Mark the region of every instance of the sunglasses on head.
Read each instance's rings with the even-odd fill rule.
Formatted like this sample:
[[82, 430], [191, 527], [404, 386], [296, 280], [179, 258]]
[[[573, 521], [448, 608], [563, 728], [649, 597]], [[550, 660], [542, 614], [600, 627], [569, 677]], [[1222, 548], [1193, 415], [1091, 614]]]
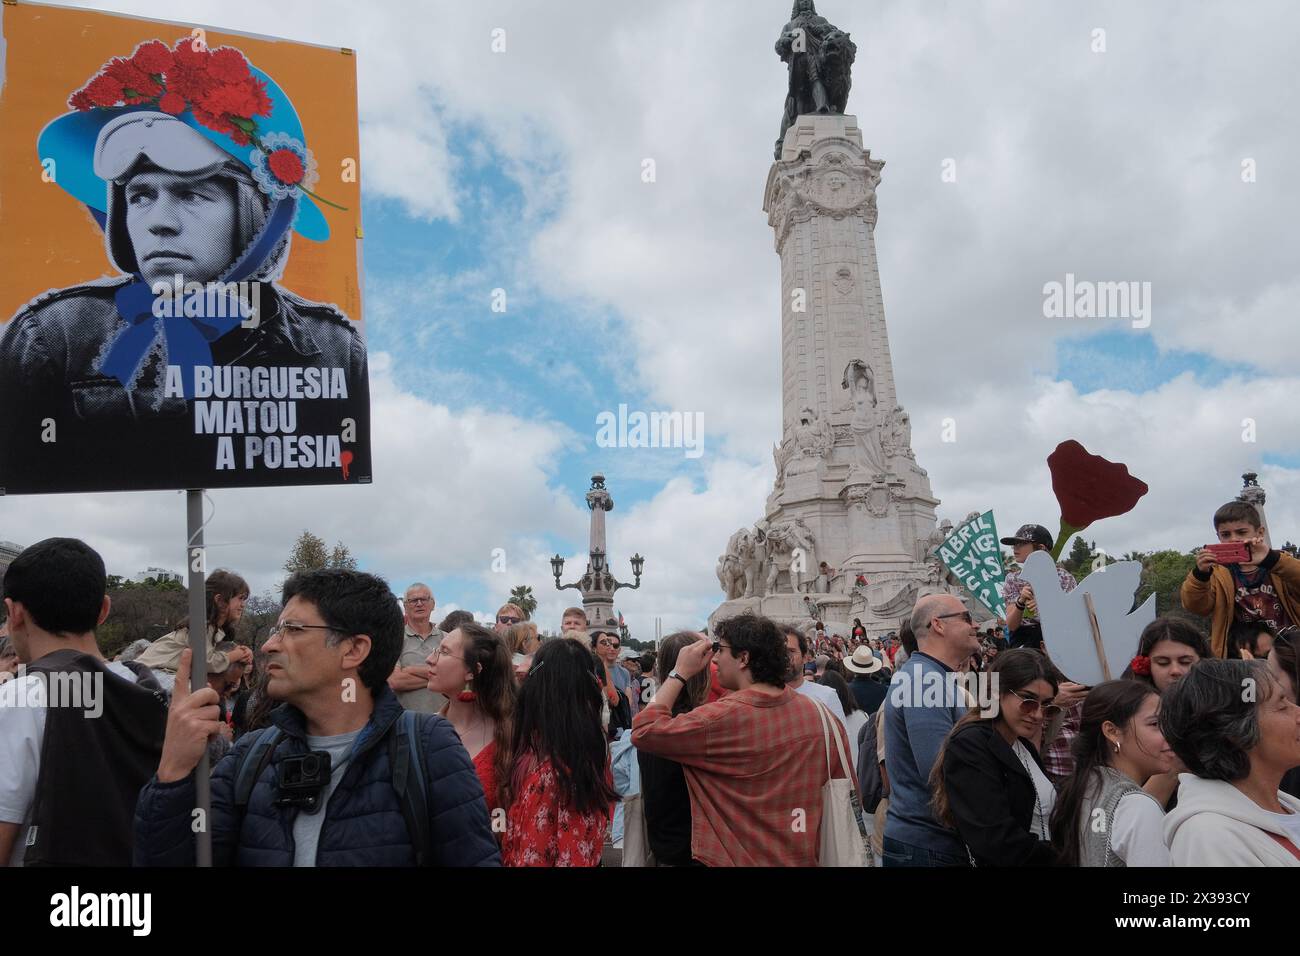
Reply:
[[1045, 719], [1050, 719], [1061, 713], [1062, 709], [1059, 705], [1051, 704], [1044, 704], [1036, 697], [1032, 695], [1027, 696], [1017, 691], [1010, 692], [1020, 700], [1019, 710], [1021, 714], [1027, 716], [1035, 714], [1041, 709]]

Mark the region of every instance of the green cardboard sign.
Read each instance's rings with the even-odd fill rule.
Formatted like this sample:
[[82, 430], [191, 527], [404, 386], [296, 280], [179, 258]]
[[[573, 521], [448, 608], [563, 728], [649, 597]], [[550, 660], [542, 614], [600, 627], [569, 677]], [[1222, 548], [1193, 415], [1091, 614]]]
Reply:
[[1002, 586], [1005, 576], [998, 536], [992, 511], [988, 511], [954, 529], [953, 533], [934, 552], [970, 593], [994, 615], [1005, 619], [1006, 607], [1002, 595]]

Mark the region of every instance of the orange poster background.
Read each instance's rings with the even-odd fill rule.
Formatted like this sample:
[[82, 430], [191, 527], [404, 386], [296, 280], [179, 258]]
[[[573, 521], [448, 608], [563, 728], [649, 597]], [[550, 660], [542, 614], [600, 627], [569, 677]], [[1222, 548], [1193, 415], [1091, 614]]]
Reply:
[[[139, 42], [158, 38], [170, 47], [193, 26], [35, 4], [0, 5], [0, 43], [4, 44], [0, 97], [0, 327], [26, 303], [43, 292], [118, 274], [107, 257], [103, 235], [85, 207], [55, 184], [43, 181], [36, 140], [47, 123], [70, 111], [66, 100], [115, 56], [129, 57]], [[358, 280], [361, 227], [358, 126], [355, 57], [335, 49], [242, 35], [204, 26], [208, 47], [237, 46], [253, 65], [271, 76], [292, 101], [302, 123], [307, 144], [317, 159], [320, 179], [312, 191], [347, 208], [346, 212], [320, 204], [331, 231], [328, 242], [316, 243], [295, 234], [282, 286], [308, 299], [337, 305], [352, 321], [361, 321], [361, 294]], [[343, 159], [357, 160], [357, 182], [342, 181]]]

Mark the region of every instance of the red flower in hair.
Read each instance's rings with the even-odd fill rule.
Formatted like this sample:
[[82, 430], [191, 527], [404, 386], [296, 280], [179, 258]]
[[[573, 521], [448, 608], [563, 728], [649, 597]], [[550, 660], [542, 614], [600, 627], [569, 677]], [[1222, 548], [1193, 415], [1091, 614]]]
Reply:
[[152, 75], [166, 74], [171, 68], [173, 63], [172, 53], [162, 42], [155, 40], [147, 43], [138, 48], [131, 59], [132, 64], [145, 73]]
[[1151, 662], [1149, 656], [1137, 655], [1131, 661], [1129, 667], [1135, 675], [1149, 676], [1151, 672]]
[[302, 162], [298, 155], [288, 148], [281, 148], [270, 153], [268, 157], [268, 163], [272, 172], [278, 180], [286, 185], [297, 185], [303, 180], [305, 172]]

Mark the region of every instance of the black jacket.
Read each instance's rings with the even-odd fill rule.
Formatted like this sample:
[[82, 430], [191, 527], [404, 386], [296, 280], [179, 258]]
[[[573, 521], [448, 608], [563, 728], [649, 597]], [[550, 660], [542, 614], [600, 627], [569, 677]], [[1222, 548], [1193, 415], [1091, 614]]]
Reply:
[[[965, 726], [952, 734], [946, 745], [943, 767], [946, 793], [950, 810], [958, 831], [979, 866], [1001, 866], [1054, 865], [1056, 856], [1049, 842], [1037, 838], [1030, 830], [1036, 812], [1036, 792], [1033, 782], [1011, 747], [994, 728], [992, 721], [979, 721]], [[1022, 743], [1041, 769], [1042, 763], [1035, 747], [1023, 738]]]
[[[30, 301], [0, 331], [0, 491], [27, 493], [93, 491], [112, 486], [133, 489], [343, 483], [342, 470], [300, 467], [245, 470], [245, 432], [232, 432], [238, 466], [228, 470], [216, 469], [214, 435], [197, 435], [194, 402], [166, 393], [165, 338], [158, 336], [131, 390], [98, 371], [103, 355], [128, 324], [119, 316], [114, 296], [131, 278], [118, 277], [50, 291]], [[268, 282], [261, 289], [262, 322], [255, 330], [237, 327], [211, 344], [213, 366], [341, 369], [348, 398], [296, 401], [296, 436], [340, 435], [340, 420], [354, 418], [357, 436], [348, 476], [355, 481], [370, 481], [367, 349], [354, 323], [332, 306], [309, 301]]]

